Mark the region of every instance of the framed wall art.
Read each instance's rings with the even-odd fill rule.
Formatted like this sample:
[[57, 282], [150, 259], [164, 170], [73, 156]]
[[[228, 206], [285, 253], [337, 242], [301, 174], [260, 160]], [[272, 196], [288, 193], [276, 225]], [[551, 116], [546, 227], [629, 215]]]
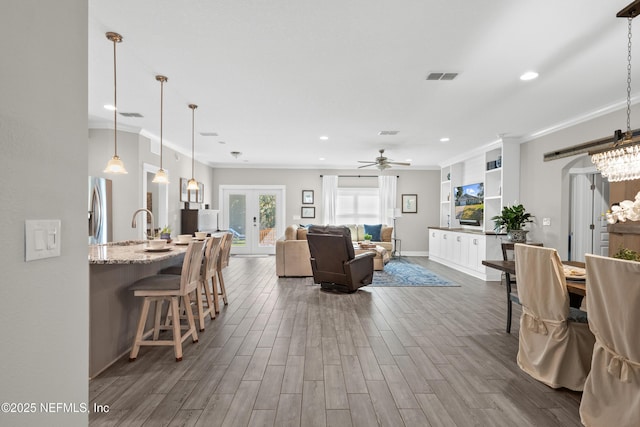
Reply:
[[402, 213], [417, 213], [417, 194], [402, 194]]
[[301, 210], [301, 218], [315, 218], [315, 207], [302, 207]]
[[302, 190], [302, 204], [313, 204], [314, 202], [314, 191], [312, 190]]

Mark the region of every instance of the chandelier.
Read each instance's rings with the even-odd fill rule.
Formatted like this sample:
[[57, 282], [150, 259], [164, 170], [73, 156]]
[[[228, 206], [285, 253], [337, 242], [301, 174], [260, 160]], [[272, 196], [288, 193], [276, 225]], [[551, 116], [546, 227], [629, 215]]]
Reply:
[[589, 152], [592, 161], [603, 177], [607, 178], [609, 182], [616, 182], [640, 179], [640, 139], [634, 137], [630, 124], [631, 96], [631, 58], [632, 36], [632, 20], [637, 15], [640, 10], [640, 1], [636, 0], [631, 4], [617, 14], [617, 17], [626, 17], [628, 21], [627, 84], [627, 129], [623, 136], [621, 131], [617, 130], [615, 133], [613, 146], [606, 149]]

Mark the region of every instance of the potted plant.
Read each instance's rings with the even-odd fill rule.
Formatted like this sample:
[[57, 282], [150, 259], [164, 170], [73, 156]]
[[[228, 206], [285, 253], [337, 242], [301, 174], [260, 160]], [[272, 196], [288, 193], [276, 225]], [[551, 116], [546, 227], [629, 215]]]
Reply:
[[526, 242], [526, 233], [529, 231], [521, 229], [526, 223], [533, 222], [531, 218], [535, 218], [530, 213], [526, 212], [524, 206], [521, 204], [510, 206], [504, 206], [500, 215], [497, 215], [491, 218], [495, 224], [494, 231], [499, 232], [506, 228], [508, 239], [515, 243], [522, 243]]
[[372, 239], [372, 235], [370, 234], [364, 234], [364, 239], [365, 243], [370, 243]]
[[169, 240], [171, 239], [170, 234], [171, 234], [171, 230], [169, 226], [167, 225], [165, 225], [165, 227], [161, 229], [160, 234], [160, 238], [162, 239]]

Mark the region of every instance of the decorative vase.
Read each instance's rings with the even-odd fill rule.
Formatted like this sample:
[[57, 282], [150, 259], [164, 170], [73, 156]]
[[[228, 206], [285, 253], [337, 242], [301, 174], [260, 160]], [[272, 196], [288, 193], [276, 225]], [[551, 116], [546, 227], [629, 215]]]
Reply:
[[510, 241], [514, 243], [525, 243], [526, 241], [526, 235], [528, 232], [528, 230], [511, 230], [507, 231], [507, 236]]
[[161, 233], [161, 239], [168, 240], [172, 239], [170, 237], [170, 233]]

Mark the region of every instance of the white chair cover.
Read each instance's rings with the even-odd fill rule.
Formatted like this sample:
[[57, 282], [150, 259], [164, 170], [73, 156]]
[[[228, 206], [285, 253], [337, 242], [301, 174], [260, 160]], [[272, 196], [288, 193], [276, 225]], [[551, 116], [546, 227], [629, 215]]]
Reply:
[[637, 335], [640, 322], [640, 263], [586, 254], [586, 260], [589, 325], [596, 338], [590, 372], [586, 380], [580, 408], [581, 421], [586, 427], [613, 426], [620, 427], [640, 425], [640, 340]]
[[586, 323], [579, 323], [568, 320], [569, 308], [569, 297], [561, 261], [555, 249], [521, 244], [515, 244], [516, 275], [518, 279], [518, 294], [522, 304], [517, 361], [520, 368], [536, 379], [553, 388], [565, 387], [572, 390], [581, 391], [590, 367], [592, 351], [595, 339]]

